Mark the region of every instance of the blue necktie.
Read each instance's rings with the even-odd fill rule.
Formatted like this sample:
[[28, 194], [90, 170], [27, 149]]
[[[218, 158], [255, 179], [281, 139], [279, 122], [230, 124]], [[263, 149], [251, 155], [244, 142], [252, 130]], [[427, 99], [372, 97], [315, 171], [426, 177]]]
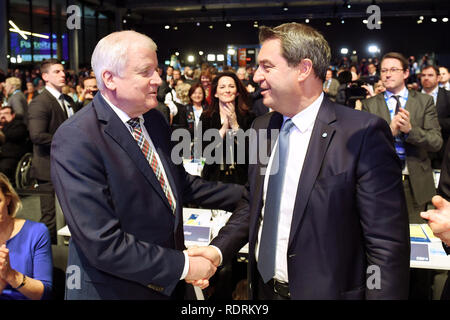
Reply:
[[275, 276], [275, 267], [276, 249], [278, 222], [282, 193], [282, 189], [286, 170], [289, 147], [289, 134], [290, 130], [294, 124], [290, 118], [284, 124], [279, 136], [278, 142], [272, 162], [271, 170], [266, 195], [264, 214], [263, 226], [259, 248], [258, 260], [257, 267], [265, 284]]
[[[405, 167], [406, 163], [406, 155], [405, 148], [404, 143], [405, 145], [405, 139], [404, 135], [401, 131], [395, 138], [394, 136], [394, 142], [396, 150], [396, 152], [401, 161], [402, 169], [402, 171]], [[392, 96], [396, 101], [395, 115], [398, 113], [401, 107], [400, 96], [398, 95], [394, 95]]]

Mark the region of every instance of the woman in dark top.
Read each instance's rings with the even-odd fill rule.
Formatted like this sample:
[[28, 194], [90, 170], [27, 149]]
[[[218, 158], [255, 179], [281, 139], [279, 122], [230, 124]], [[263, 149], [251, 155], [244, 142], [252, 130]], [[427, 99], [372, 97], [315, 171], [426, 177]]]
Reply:
[[[224, 72], [217, 75], [213, 80], [211, 92], [212, 102], [206, 111], [201, 114], [200, 121], [202, 122], [203, 142], [203, 155], [206, 159], [206, 163], [203, 169], [202, 175], [206, 180], [245, 184], [247, 180], [248, 156], [248, 138], [245, 139], [245, 163], [238, 163], [237, 146], [240, 141], [235, 134], [240, 130], [245, 131], [250, 128], [251, 124], [255, 117], [249, 110], [251, 109], [251, 101], [246, 90], [235, 74], [230, 72]], [[205, 148], [211, 143], [218, 143], [214, 141], [205, 141], [205, 132], [209, 129], [215, 129], [219, 131], [220, 139], [220, 146], [209, 154], [209, 148]], [[221, 161], [210, 164], [211, 158], [216, 158], [215, 151], [222, 150]], [[233, 141], [227, 149], [226, 139]]]

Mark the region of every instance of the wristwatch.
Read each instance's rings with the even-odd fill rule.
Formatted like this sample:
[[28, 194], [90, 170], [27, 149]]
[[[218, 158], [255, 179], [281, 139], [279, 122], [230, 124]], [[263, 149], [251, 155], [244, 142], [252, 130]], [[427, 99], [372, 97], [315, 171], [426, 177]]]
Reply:
[[23, 275], [23, 277], [21, 284], [17, 287], [13, 289], [17, 290], [21, 288], [26, 284], [26, 280], [27, 278], [25, 274], [21, 274]]

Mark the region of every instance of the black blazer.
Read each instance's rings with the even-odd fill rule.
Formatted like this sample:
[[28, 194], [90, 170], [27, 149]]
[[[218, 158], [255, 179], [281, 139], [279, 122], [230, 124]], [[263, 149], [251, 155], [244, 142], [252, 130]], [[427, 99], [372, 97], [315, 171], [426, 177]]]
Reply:
[[[332, 102], [325, 97], [320, 108], [314, 125], [298, 185], [297, 190], [286, 256], [291, 299], [408, 299], [410, 254], [409, 227], [401, 175], [401, 166], [393, 145], [393, 138], [389, 127], [385, 121], [376, 116], [350, 109]], [[254, 257], [262, 206], [265, 163], [249, 164], [248, 197], [244, 196], [228, 222], [211, 243], [221, 249], [225, 262], [249, 240], [249, 277], [251, 294], [254, 294], [257, 265]], [[280, 129], [283, 118], [278, 112], [272, 112], [256, 119], [252, 127], [257, 131], [256, 137], [268, 130], [267, 146], [270, 151], [270, 134], [272, 129]], [[365, 285], [370, 265], [378, 265], [381, 277], [380, 289], [371, 290]], [[265, 142], [257, 140], [251, 144], [260, 147]]]
[[[233, 145], [234, 159], [233, 158], [234, 165], [234, 169], [230, 169], [231, 158], [228, 162], [226, 159], [227, 154], [225, 137], [220, 143], [221, 143], [220, 147], [223, 153], [222, 152], [223, 165], [217, 163], [209, 164], [205, 164], [202, 173], [202, 177], [210, 181], [219, 181], [235, 183], [244, 185], [247, 181], [248, 159], [248, 155], [249, 147], [247, 138], [245, 149], [246, 151], [245, 164], [237, 164], [238, 155], [237, 154], [237, 141], [235, 140]], [[204, 137], [205, 130], [214, 129], [220, 130], [222, 126], [219, 112], [215, 112], [208, 118], [204, 112], [199, 119], [202, 123], [202, 132]], [[253, 113], [249, 111], [246, 115], [242, 115], [238, 112], [236, 112], [237, 119], [240, 129], [245, 131], [249, 129], [255, 117]], [[205, 148], [212, 142], [203, 140], [202, 141], [202, 149], [205, 153]], [[212, 156], [215, 157], [215, 151], [212, 151]]]
[[1, 147], [0, 158], [12, 158], [18, 160], [27, 152], [29, 151], [29, 140], [28, 131], [26, 126], [23, 120], [17, 119], [13, 119], [10, 123], [6, 124], [2, 130], [1, 130], [5, 136], [5, 143]]
[[[34, 178], [46, 181], [50, 181], [50, 148], [53, 136], [58, 128], [67, 118], [67, 117], [61, 106], [55, 97], [45, 89], [40, 94], [30, 102], [28, 110], [28, 125], [31, 140], [33, 144], [33, 154], [31, 174]], [[69, 102], [75, 113], [78, 110], [72, 98], [67, 95], [64, 95], [65, 100]]]

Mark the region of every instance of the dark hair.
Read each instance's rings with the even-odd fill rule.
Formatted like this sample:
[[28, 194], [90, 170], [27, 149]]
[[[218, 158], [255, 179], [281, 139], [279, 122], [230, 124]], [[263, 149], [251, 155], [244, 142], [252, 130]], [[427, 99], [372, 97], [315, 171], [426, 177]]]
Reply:
[[219, 80], [223, 77], [231, 77], [235, 82], [238, 94], [235, 101], [235, 109], [240, 115], [244, 115], [248, 113], [251, 105], [251, 101], [246, 89], [238, 78], [236, 74], [232, 72], [223, 72], [218, 74], [212, 81], [211, 94], [212, 99], [210, 104], [205, 112], [205, 116], [210, 117], [214, 113], [219, 111], [219, 99], [215, 97], [217, 90]]
[[259, 39], [260, 43], [270, 39], [279, 39], [281, 43], [281, 49], [282, 55], [286, 60], [290, 67], [296, 66], [304, 59], [311, 59], [315, 75], [323, 81], [325, 81], [326, 75], [326, 71], [329, 66], [331, 55], [331, 51], [328, 43], [320, 32], [309, 26], [293, 22], [291, 23], [285, 23], [274, 28], [270, 28], [265, 26], [260, 27], [259, 32]]
[[14, 110], [12, 106], [6, 105], [7, 106], [2, 106], [0, 109], [1, 110], [6, 109], [10, 109], [10, 111], [11, 115], [15, 114]]
[[84, 81], [89, 80], [95, 79], [96, 81], [96, 77], [93, 77], [89, 76], [85, 78], [84, 78], [82, 82], [81, 80], [81, 85], [80, 83], [82, 89], [86, 88], [84, 86]]
[[386, 59], [396, 59], [400, 61], [402, 65], [403, 70], [407, 70], [409, 65], [408, 61], [403, 54], [396, 52], [390, 52], [386, 54], [385, 54], [382, 59], [380, 65], [381, 67], [382, 62]]
[[53, 58], [51, 59], [49, 59], [43, 60], [40, 66], [40, 70], [41, 74], [46, 73], [48, 73], [51, 66], [56, 64], [60, 64], [62, 63], [58, 60]]
[[195, 91], [197, 88], [201, 88], [203, 95], [203, 99], [201, 103], [203, 105], [201, 106], [206, 105], [206, 95], [205, 91], [200, 82], [195, 82], [190, 88], [188, 94], [190, 104], [192, 105], [194, 104], [191, 98], [191, 96]]
[[433, 65], [429, 65], [427, 66], [426, 66], [422, 68], [422, 72], [427, 69], [431, 69], [430, 68], [434, 69], [434, 72], [435, 70], [437, 77], [440, 74], [439, 69], [437, 66]]

